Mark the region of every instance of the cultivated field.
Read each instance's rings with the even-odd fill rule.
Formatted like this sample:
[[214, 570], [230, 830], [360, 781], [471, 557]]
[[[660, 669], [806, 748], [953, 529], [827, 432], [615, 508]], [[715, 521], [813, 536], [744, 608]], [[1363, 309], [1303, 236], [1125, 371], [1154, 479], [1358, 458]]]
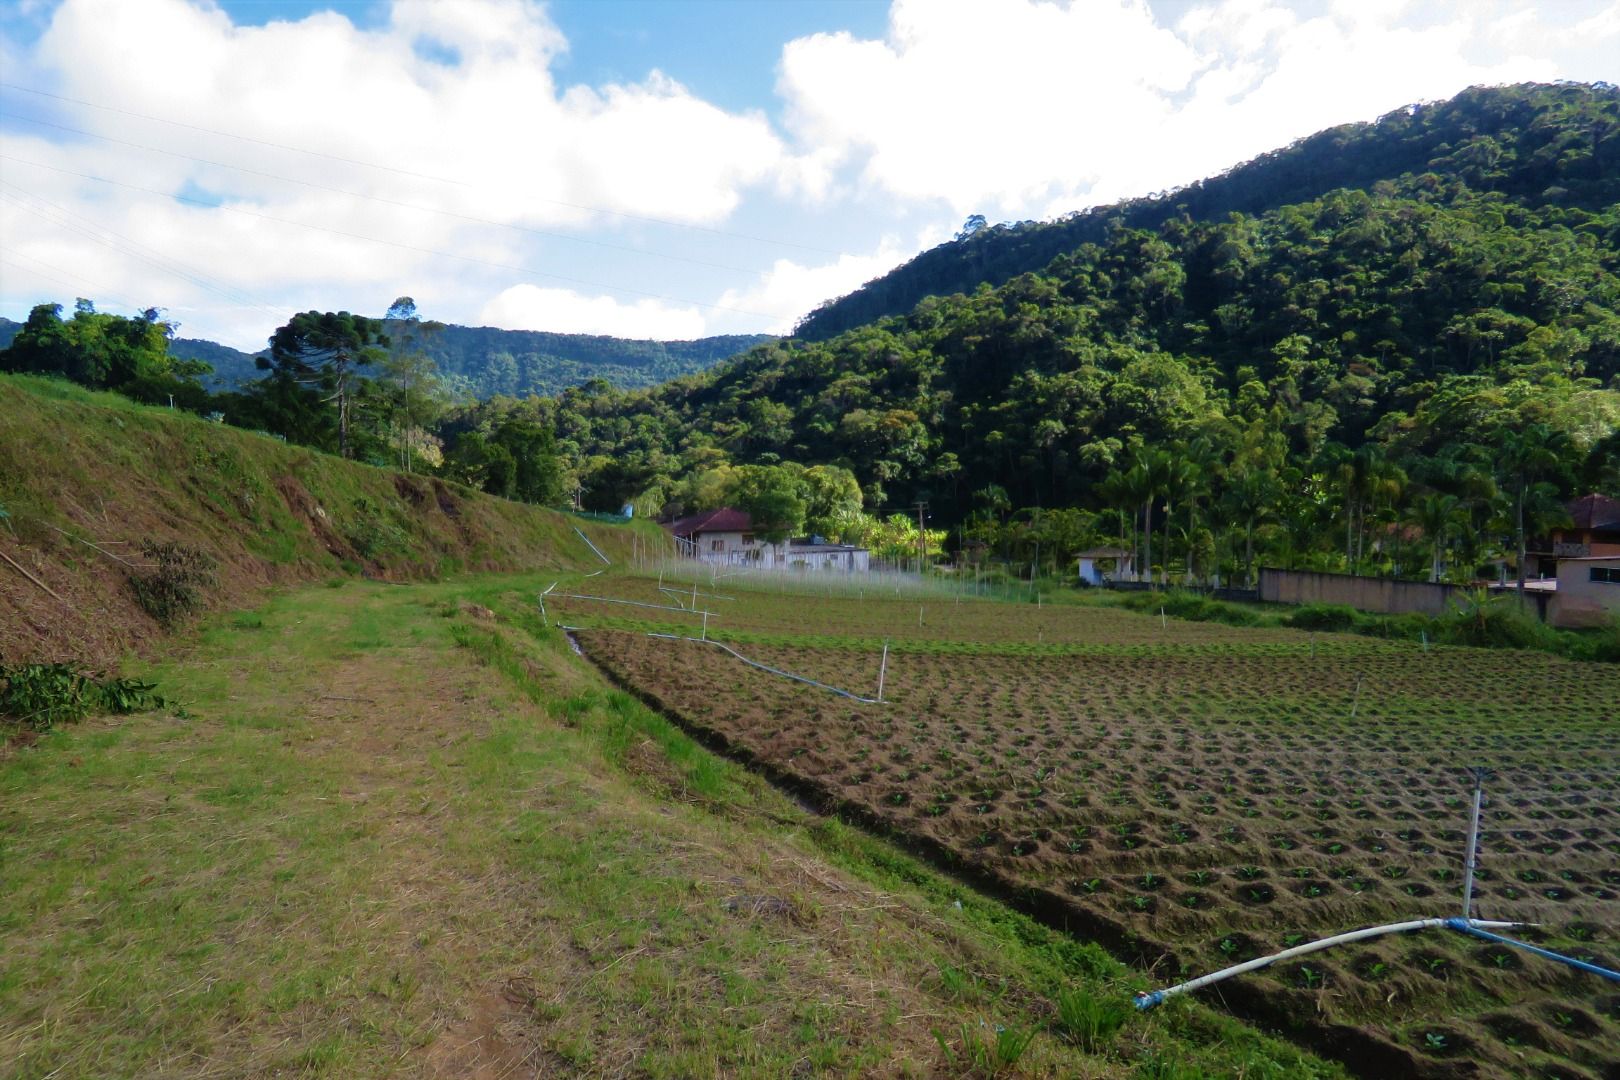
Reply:
[[[1518, 935], [1612, 968], [1620, 962], [1620, 667], [1574, 663], [1538, 653], [1437, 648], [1360, 637], [1162, 620], [1095, 604], [1018, 604], [939, 595], [784, 593], [776, 586], [704, 581], [695, 604], [713, 612], [707, 631], [756, 661], [874, 698], [885, 638], [890, 643], [883, 704], [864, 703], [752, 668], [715, 646], [650, 634], [700, 635], [700, 615], [552, 595], [548, 610], [604, 669], [693, 728], [714, 735], [800, 788], [897, 833], [1145, 965], [1165, 984], [1346, 929], [1409, 918], [1459, 914], [1473, 765], [1489, 766], [1476, 915], [1538, 923]], [[1204, 995], [1289, 1030], [1370, 1075], [1620, 1076], [1620, 987], [1526, 954], [1440, 930], [1331, 950], [1226, 983]], [[692, 605], [670, 582], [604, 576], [580, 585], [578, 592], [651, 604]]]

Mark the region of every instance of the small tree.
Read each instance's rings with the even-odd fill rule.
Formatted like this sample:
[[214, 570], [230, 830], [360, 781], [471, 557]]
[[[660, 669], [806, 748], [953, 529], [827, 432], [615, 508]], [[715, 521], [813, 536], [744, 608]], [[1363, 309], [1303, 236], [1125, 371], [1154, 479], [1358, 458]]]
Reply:
[[384, 322], [389, 332], [391, 347], [382, 362], [384, 381], [388, 384], [391, 439], [399, 454], [400, 468], [411, 473], [415, 447], [431, 444], [427, 430], [446, 409], [448, 396], [435, 364], [426, 351], [429, 344], [444, 328], [444, 323], [421, 320], [413, 297], [403, 296], [396, 299], [386, 313]]

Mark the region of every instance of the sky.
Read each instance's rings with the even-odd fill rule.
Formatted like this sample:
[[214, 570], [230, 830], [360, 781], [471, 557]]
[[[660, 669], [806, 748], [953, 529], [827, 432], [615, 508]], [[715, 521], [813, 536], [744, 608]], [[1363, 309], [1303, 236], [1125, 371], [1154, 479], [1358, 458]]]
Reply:
[[1188, 183], [1320, 130], [1485, 84], [1562, 79], [1620, 81], [1620, 0], [551, 0], [0, 0], [0, 314], [20, 321], [36, 303], [91, 298], [102, 311], [161, 309], [181, 333], [254, 351], [297, 310], [381, 311], [409, 294], [425, 317], [462, 324], [660, 339], [789, 331], [800, 317], [953, 235], [972, 213], [997, 221], [1044, 219]]

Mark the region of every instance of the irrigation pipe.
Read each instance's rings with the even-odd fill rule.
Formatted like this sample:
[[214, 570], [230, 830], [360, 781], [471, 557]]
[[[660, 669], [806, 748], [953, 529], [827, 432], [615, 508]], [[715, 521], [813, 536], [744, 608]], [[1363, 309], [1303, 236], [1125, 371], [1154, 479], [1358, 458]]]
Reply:
[[[659, 586], [658, 591], [681, 596], [689, 595], [687, 590], [680, 590]], [[710, 594], [698, 594], [704, 598], [709, 598], [730, 601], [735, 601], [736, 597], [724, 596], [712, 593]]]
[[1248, 972], [1264, 968], [1281, 961], [1327, 949], [1339, 945], [1389, 934], [1438, 928], [1488, 927], [1507, 928], [1524, 925], [1516, 922], [1489, 922], [1449, 917], [1422, 919], [1365, 928], [1321, 939], [1229, 967], [1161, 990], [1138, 994], [1134, 1002], [1139, 1010], [1146, 1010], [1158, 1005], [1171, 996], [1196, 990]]
[[556, 595], [560, 598], [584, 600], [667, 611], [678, 611], [684, 613], [720, 616], [716, 613], [681, 607], [669, 606], [580, 594], [561, 593]]
[[611, 560], [602, 553], [590, 540], [582, 531], [579, 527], [573, 526], [574, 530], [577, 534], [597, 556], [605, 564], [611, 565]]
[[1615, 982], [1620, 982], [1620, 972], [1604, 968], [1594, 964], [1561, 954], [1524, 942], [1487, 931], [1479, 927], [1500, 925], [1455, 917], [1445, 920], [1445, 924], [1450, 928], [1481, 939], [1509, 945]]
[[859, 702], [869, 704], [882, 704], [880, 699], [866, 698], [851, 692], [825, 683], [763, 664], [747, 657], [721, 642], [712, 639], [684, 637], [678, 635], [658, 633], [649, 633], [648, 637], [711, 644], [725, 651], [750, 666], [765, 672], [820, 688]]

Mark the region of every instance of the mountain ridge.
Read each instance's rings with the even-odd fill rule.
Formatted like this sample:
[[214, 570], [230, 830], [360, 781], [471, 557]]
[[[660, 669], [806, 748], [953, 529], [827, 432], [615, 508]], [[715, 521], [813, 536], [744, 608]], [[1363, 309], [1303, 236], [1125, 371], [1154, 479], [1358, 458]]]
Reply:
[[[775, 338], [771, 335], [716, 335], [698, 339], [669, 341], [445, 324], [443, 331], [423, 337], [421, 346], [453, 389], [464, 395], [482, 400], [499, 394], [516, 397], [554, 393], [600, 378], [623, 390], [646, 387], [700, 371], [720, 361]], [[204, 361], [215, 369], [205, 383], [215, 390], [231, 390], [264, 374], [255, 367], [256, 357], [268, 355], [268, 348], [252, 354], [208, 339], [177, 337], [170, 342], [169, 352], [179, 359]], [[0, 316], [0, 351], [8, 346], [24, 324]]]
[[[1173, 218], [1207, 220], [1229, 213], [1253, 214], [1265, 208], [1305, 202], [1341, 188], [1368, 190], [1380, 182], [1396, 183], [1404, 176], [1420, 177], [1436, 166], [1486, 180], [1527, 206], [1549, 201], [1590, 210], [1620, 198], [1612, 166], [1603, 163], [1620, 154], [1620, 89], [1609, 83], [1564, 83], [1472, 87], [1447, 100], [1407, 105], [1368, 123], [1345, 124], [1326, 129], [1171, 192], [1112, 203], [1049, 221], [991, 225], [925, 251], [847, 295], [825, 302], [800, 320], [792, 336], [819, 341], [886, 316], [904, 314], [925, 298], [972, 291], [980, 282], [998, 286], [1021, 273], [1040, 270], [1061, 253], [1104, 240], [1110, 227], [1157, 228]], [[1571, 138], [1582, 134], [1544, 121], [1558, 110], [1579, 110], [1594, 103], [1606, 103], [1603, 126], [1591, 128], [1593, 177], [1580, 175], [1580, 163], [1567, 160]], [[1504, 130], [1516, 133], [1506, 144], [1496, 139]], [[1468, 136], [1464, 143], [1452, 144], [1457, 134]], [[1439, 161], [1442, 152], [1456, 161]]]

